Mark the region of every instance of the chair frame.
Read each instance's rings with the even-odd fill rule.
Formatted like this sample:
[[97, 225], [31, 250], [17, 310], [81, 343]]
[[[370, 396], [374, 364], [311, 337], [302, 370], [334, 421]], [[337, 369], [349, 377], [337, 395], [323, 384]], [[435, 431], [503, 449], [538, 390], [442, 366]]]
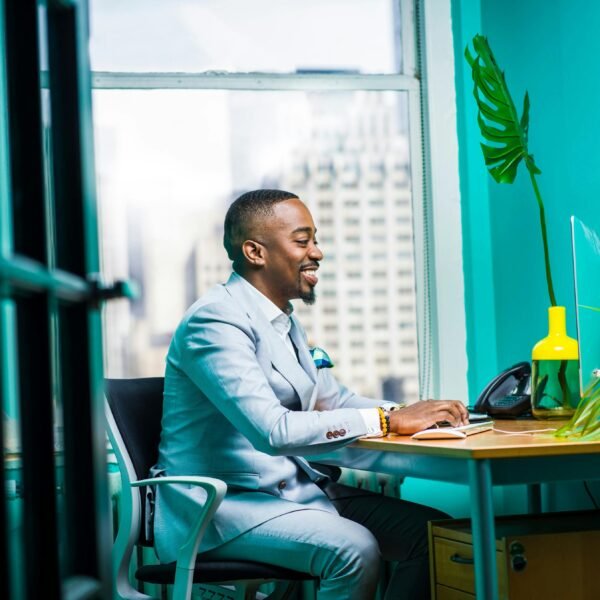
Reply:
[[289, 597], [299, 582], [268, 579], [241, 580], [194, 584], [193, 579], [198, 549], [207, 526], [224, 498], [227, 488], [225, 482], [214, 478], [199, 476], [171, 476], [138, 480], [137, 475], [109, 404], [105, 398], [105, 410], [108, 436], [116, 456], [122, 483], [122, 490], [119, 505], [119, 527], [113, 547], [112, 570], [113, 568], [114, 596], [117, 600], [148, 600], [154, 598], [138, 591], [131, 584], [129, 576], [129, 567], [134, 547], [138, 541], [142, 524], [141, 492], [138, 488], [150, 485], [191, 484], [203, 488], [207, 493], [207, 500], [183, 545], [178, 549], [172, 600], [186, 600], [191, 598], [193, 584], [209, 593], [210, 597], [234, 600], [250, 600], [255, 598], [259, 586], [266, 583], [276, 583], [275, 590], [268, 596], [268, 600], [284, 600]]

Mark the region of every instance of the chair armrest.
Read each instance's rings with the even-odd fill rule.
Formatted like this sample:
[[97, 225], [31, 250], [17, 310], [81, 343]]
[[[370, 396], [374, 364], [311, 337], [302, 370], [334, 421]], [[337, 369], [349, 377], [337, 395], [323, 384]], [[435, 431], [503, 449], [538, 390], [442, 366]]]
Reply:
[[227, 489], [227, 485], [222, 480], [214, 478], [201, 476], [167, 476], [165, 477], [157, 477], [134, 481], [131, 482], [131, 486], [136, 487], [151, 485], [157, 485], [177, 483], [196, 485], [207, 490], [213, 490], [220, 503]]
[[201, 511], [188, 536], [178, 551], [177, 564], [177, 569], [183, 569], [193, 572], [199, 545], [207, 526], [223, 499], [227, 490], [227, 485], [223, 481], [214, 478], [199, 476], [168, 476], [144, 479], [131, 482], [131, 486], [136, 487], [154, 485], [177, 484], [186, 484], [198, 486], [206, 490], [207, 494], [207, 500]]

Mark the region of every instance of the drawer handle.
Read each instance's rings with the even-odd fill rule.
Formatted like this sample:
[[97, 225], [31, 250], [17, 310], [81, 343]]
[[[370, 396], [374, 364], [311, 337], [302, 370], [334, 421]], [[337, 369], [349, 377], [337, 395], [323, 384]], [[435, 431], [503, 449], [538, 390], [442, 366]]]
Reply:
[[466, 565], [472, 565], [475, 563], [474, 562], [473, 558], [464, 557], [457, 553], [454, 553], [450, 558], [451, 561], [455, 563]]

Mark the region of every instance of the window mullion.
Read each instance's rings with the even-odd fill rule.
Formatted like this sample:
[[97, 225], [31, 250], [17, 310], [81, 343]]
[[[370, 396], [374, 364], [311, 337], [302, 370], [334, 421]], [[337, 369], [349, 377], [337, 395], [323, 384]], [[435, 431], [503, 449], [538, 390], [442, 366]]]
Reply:
[[386, 75], [344, 74], [325, 74], [321, 73], [307, 74], [241, 73], [186, 73], [92, 72], [92, 88], [97, 89], [179, 89], [183, 90], [196, 89], [263, 90], [275, 91], [284, 90], [307, 91], [340, 91], [355, 90], [378, 91], [407, 91], [419, 89], [419, 79], [410, 76], [394, 74]]

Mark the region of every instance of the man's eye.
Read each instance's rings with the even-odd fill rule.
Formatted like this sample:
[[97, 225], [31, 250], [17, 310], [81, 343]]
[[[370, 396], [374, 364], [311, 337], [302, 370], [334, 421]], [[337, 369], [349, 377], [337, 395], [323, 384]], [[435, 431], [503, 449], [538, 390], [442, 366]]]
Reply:
[[302, 245], [306, 245], [308, 244], [308, 240], [297, 240], [297, 244], [298, 243]]

